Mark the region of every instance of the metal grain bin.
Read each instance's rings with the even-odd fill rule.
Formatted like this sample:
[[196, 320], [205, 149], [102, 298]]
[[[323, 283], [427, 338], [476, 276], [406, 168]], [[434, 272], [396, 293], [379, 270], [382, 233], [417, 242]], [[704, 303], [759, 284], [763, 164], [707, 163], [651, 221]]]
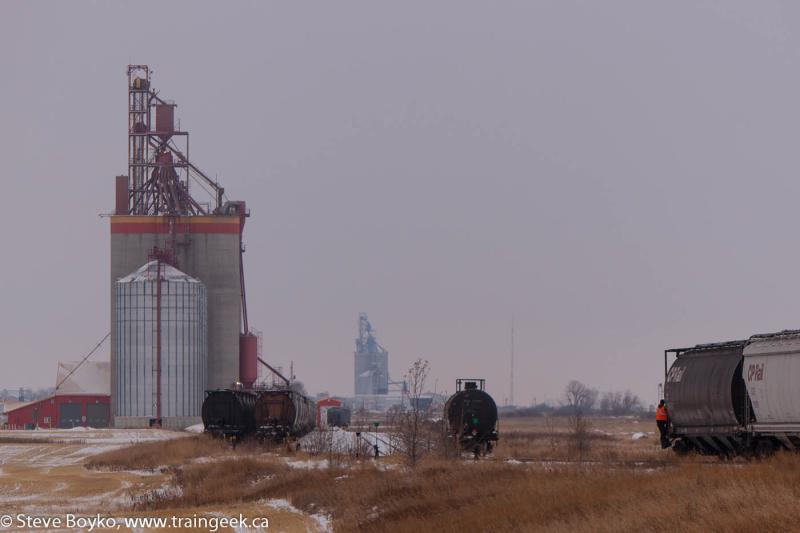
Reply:
[[800, 360], [800, 331], [795, 330], [763, 335], [753, 336], [744, 351], [744, 364], [742, 372], [751, 400], [756, 420], [753, 428], [757, 431], [800, 431]]
[[207, 314], [206, 291], [204, 284], [168, 264], [158, 261], [152, 261], [115, 283], [117, 376], [114, 417], [117, 427], [145, 427], [160, 418], [163, 425], [169, 427], [184, 427], [199, 421], [206, 385], [207, 341]]

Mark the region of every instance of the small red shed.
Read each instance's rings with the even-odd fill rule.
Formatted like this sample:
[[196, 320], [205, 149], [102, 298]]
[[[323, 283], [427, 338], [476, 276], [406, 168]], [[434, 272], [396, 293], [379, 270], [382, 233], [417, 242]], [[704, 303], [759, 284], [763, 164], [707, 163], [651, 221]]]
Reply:
[[[342, 402], [334, 398], [329, 397], [317, 401], [317, 410], [316, 419], [317, 427], [322, 427], [321, 423], [322, 417], [322, 413], [327, 411], [329, 407], [342, 407]], [[327, 416], [324, 420], [325, 420], [327, 424]]]

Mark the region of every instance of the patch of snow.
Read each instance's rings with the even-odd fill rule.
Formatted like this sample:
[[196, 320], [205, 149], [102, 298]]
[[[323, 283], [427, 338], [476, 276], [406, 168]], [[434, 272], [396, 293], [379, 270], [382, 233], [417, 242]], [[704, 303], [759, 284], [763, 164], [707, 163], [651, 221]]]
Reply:
[[284, 461], [286, 465], [293, 469], [324, 469], [328, 468], [329, 464], [328, 459], [318, 460], [292, 460], [288, 458], [284, 457]]
[[135, 470], [125, 470], [124, 472], [126, 473], [143, 477], [148, 476], [160, 475], [166, 467], [160, 466], [161, 467], [156, 467], [152, 470], [141, 470], [143, 469]]
[[96, 429], [83, 427], [67, 429], [38, 429], [34, 431], [12, 430], [0, 430], [0, 437], [40, 439], [55, 440], [67, 444], [73, 443], [78, 444], [110, 444], [123, 445], [141, 442], [167, 440], [188, 436], [185, 432], [160, 429]]
[[337, 427], [324, 430], [316, 429], [299, 440], [301, 450], [313, 450], [323, 448], [326, 452], [329, 448], [332, 452], [347, 453], [357, 448], [368, 448], [368, 455], [373, 456], [373, 446], [377, 444], [380, 457], [389, 455], [398, 449], [398, 436], [392, 433], [382, 432], [377, 433], [369, 431], [362, 432], [359, 438], [355, 431], [351, 431]]
[[316, 523], [318, 527], [318, 531], [322, 533], [333, 533], [333, 529], [329, 515], [321, 513], [311, 514], [310, 516]]
[[185, 428], [184, 431], [192, 433], [203, 433], [205, 429], [205, 428], [204, 424], [200, 423], [201, 424], [196, 424]]
[[304, 514], [300, 510], [294, 507], [288, 500], [284, 499], [267, 499], [264, 503], [274, 508], [281, 510], [285, 510], [300, 514]]
[[637, 440], [648, 437], [647, 436], [647, 434], [643, 432], [636, 432], [631, 435], [631, 439], [633, 440]]
[[333, 533], [330, 517], [323, 513], [307, 514], [293, 506], [287, 499], [268, 499], [260, 502], [276, 509], [283, 510], [309, 517], [314, 521], [317, 527], [316, 531], [319, 533]]
[[181, 487], [173, 484], [169, 482], [165, 482], [161, 487], [152, 491], [152, 494], [160, 499], [176, 498], [182, 496], [183, 492]]

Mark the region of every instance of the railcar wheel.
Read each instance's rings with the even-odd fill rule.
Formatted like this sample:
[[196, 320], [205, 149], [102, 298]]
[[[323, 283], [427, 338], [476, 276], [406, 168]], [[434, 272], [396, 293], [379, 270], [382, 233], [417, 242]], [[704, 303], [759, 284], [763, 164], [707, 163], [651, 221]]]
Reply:
[[674, 453], [679, 456], [686, 456], [691, 449], [690, 445], [682, 439], [678, 439], [673, 442], [672, 447]]
[[772, 442], [766, 439], [762, 439], [757, 442], [755, 448], [754, 456], [758, 459], [763, 459], [769, 457], [775, 453], [775, 449]]

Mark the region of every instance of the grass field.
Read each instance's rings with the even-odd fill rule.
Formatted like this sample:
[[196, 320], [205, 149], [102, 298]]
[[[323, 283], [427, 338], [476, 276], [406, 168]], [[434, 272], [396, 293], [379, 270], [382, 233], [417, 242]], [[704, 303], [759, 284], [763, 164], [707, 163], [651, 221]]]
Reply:
[[[81, 462], [84, 473], [75, 483], [124, 480], [127, 484], [125, 508], [128, 513], [168, 515], [184, 513], [233, 513], [274, 518], [270, 530], [291, 531], [390, 531], [394, 532], [533, 531], [571, 532], [594, 531], [796, 531], [800, 513], [800, 456], [782, 453], [762, 462], [727, 461], [691, 456], [681, 459], [659, 448], [653, 422], [624, 418], [591, 419], [587, 433], [590, 446], [577, 458], [570, 419], [527, 418], [502, 420], [500, 443], [494, 454], [476, 461], [466, 456], [447, 460], [432, 451], [412, 469], [398, 456], [362, 461], [345, 458], [336, 459], [247, 444], [236, 447], [201, 435], [168, 441], [146, 442], [90, 455]], [[59, 482], [70, 483], [65, 475]]]

